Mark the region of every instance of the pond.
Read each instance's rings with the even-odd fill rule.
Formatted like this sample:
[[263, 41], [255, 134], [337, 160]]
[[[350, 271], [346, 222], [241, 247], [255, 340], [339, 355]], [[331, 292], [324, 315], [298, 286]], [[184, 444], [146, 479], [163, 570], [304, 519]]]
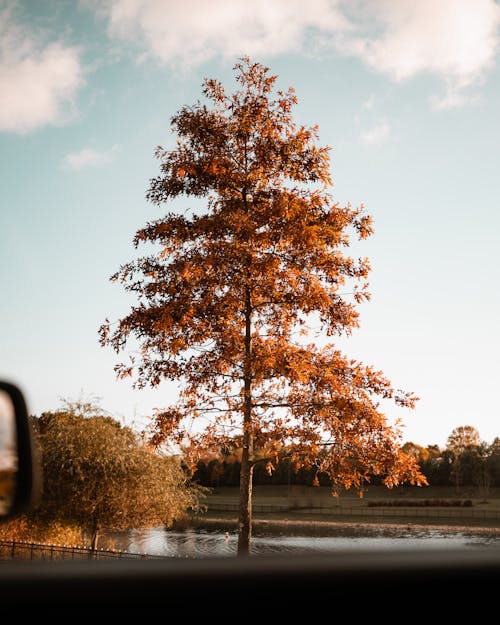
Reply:
[[[341, 527], [328, 530], [328, 535], [312, 535], [296, 534], [292, 532], [264, 531], [253, 532], [251, 554], [314, 554], [356, 550], [431, 549], [482, 547], [489, 548], [500, 548], [500, 535], [491, 532], [457, 531], [452, 532], [436, 529], [421, 529], [401, 527], [395, 528], [374, 527], [370, 528], [348, 527]], [[114, 533], [108, 537], [113, 539], [114, 548], [129, 552], [185, 558], [193, 558], [235, 556], [237, 547], [237, 531], [190, 529], [175, 531], [156, 528], [147, 530], [133, 530], [129, 532]]]

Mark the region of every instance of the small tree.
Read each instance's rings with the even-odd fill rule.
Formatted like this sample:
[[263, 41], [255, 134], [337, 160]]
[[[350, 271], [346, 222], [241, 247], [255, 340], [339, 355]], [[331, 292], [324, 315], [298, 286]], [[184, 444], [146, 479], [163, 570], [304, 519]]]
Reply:
[[201, 490], [188, 482], [186, 474], [177, 458], [162, 456], [143, 444], [139, 436], [131, 429], [123, 426], [111, 417], [98, 414], [99, 410], [94, 407], [88, 412], [82, 405], [69, 403], [64, 411], [43, 413], [35, 422], [40, 440], [44, 480], [43, 495], [40, 510], [42, 514], [78, 523], [91, 533], [91, 548], [95, 550], [100, 530], [104, 528], [117, 530], [160, 525], [170, 526], [175, 519], [184, 515], [189, 508], [198, 509]]
[[[171, 212], [137, 232], [133, 243], [160, 244], [156, 252], [121, 267], [111, 279], [121, 281], [140, 301], [114, 328], [107, 319], [100, 329], [101, 344], [122, 351], [131, 337], [140, 343], [139, 357], [115, 367], [119, 377], [136, 375], [136, 386], [156, 385], [167, 379], [182, 385], [178, 405], [156, 412], [154, 443], [171, 440], [190, 448], [194, 458], [200, 449], [226, 446], [237, 440], [242, 447], [238, 555], [249, 554], [251, 533], [252, 471], [256, 462], [265, 462], [271, 472], [283, 448], [288, 448], [295, 466], [313, 467], [328, 474], [333, 484], [360, 489], [371, 475], [382, 475], [388, 487], [404, 482], [425, 483], [414, 459], [401, 451], [399, 426], [390, 426], [379, 406], [379, 399], [393, 400], [402, 407], [413, 408], [416, 398], [410, 393], [396, 392], [381, 372], [344, 356], [334, 343], [320, 348], [307, 330], [317, 325], [326, 337], [349, 334], [358, 324], [357, 303], [367, 299], [368, 261], [344, 254], [352, 233], [363, 239], [372, 234], [371, 219], [361, 208], [342, 207], [330, 196], [329, 148], [316, 145], [317, 127], [296, 126], [291, 113], [297, 100], [293, 90], [275, 91], [276, 78], [262, 65], [245, 58], [234, 66], [238, 88], [230, 96], [217, 80], [205, 80], [202, 91], [209, 102], [183, 107], [172, 119], [172, 128], [179, 140], [173, 150], [156, 149], [162, 173], [151, 181], [147, 198], [159, 206], [179, 197], [206, 198], [207, 212]], [[210, 415], [208, 426], [189, 431], [186, 422]]]

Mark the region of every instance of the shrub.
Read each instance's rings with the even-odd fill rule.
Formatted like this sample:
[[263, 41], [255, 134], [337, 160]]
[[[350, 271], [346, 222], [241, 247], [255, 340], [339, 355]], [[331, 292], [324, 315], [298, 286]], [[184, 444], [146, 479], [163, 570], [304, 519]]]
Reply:
[[368, 506], [371, 507], [439, 507], [469, 507], [473, 506], [472, 500], [452, 499], [411, 499], [407, 500], [378, 500], [368, 501]]

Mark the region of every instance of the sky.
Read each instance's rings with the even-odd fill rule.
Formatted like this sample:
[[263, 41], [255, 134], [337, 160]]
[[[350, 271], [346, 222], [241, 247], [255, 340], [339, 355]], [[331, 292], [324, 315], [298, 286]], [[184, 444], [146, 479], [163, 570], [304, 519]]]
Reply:
[[170, 210], [146, 202], [149, 180], [160, 172], [153, 150], [174, 145], [169, 119], [182, 107], [200, 100], [203, 78], [218, 78], [230, 91], [234, 85], [233, 66], [243, 54], [269, 67], [280, 89], [294, 88], [298, 99], [296, 122], [319, 127], [319, 144], [331, 146], [332, 194], [341, 204], [363, 205], [374, 221], [374, 236], [354, 246], [353, 253], [369, 257], [371, 301], [360, 306], [360, 328], [339, 343], [346, 353], [383, 372], [396, 387], [413, 392], [420, 398], [414, 411], [386, 410], [389, 421], [401, 418], [403, 441], [444, 446], [454, 427], [473, 425], [487, 444], [500, 434], [499, 408], [500, 232], [500, 5], [492, 0], [252, 0], [101, 0], [0, 0], [0, 377], [21, 386], [32, 414], [57, 409], [64, 400], [93, 399], [122, 422], [140, 427], [154, 409], [174, 402], [178, 387], [172, 383], [139, 391], [128, 381], [117, 381], [112, 367], [122, 358], [99, 344], [98, 329], [105, 319], [118, 320], [136, 302], [108, 278], [123, 264], [137, 257], [132, 241], [136, 230]]

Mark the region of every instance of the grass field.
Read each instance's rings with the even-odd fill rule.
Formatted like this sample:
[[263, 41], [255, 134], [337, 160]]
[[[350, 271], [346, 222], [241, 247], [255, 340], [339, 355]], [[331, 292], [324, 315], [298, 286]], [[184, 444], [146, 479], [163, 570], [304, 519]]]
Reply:
[[[390, 490], [382, 486], [371, 486], [365, 489], [362, 499], [353, 492], [344, 492], [336, 499], [328, 487], [284, 486], [256, 486], [253, 493], [253, 518], [254, 522], [309, 523], [322, 524], [326, 523], [345, 524], [361, 523], [366, 524], [389, 524], [473, 528], [500, 528], [500, 489], [491, 489], [487, 493], [472, 489], [466, 489], [456, 492], [454, 488], [438, 487], [403, 487]], [[208, 510], [192, 519], [199, 524], [209, 524], [216, 519], [234, 522], [237, 516], [239, 491], [237, 487], [213, 488], [205, 501]]]

